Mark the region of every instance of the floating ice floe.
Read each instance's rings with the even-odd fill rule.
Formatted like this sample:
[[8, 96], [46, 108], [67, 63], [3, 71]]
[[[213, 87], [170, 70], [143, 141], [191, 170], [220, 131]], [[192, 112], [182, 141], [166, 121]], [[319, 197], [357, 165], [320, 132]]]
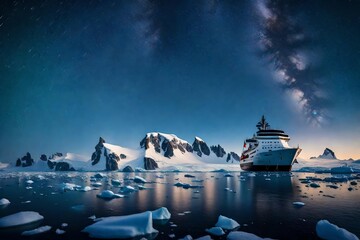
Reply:
[[144, 178], [137, 176], [135, 176], [134, 181], [134, 182], [139, 183], [147, 183], [147, 182]]
[[101, 193], [97, 194], [97, 197], [105, 199], [121, 198], [122, 198], [125, 196], [123, 195], [113, 193], [111, 190], [103, 190]]
[[86, 187], [82, 187], [78, 189], [78, 191], [85, 192], [92, 190], [93, 189], [89, 186], [84, 186]]
[[63, 235], [66, 231], [65, 230], [57, 229], [56, 229], [55, 233], [59, 235]]
[[308, 185], [313, 188], [317, 188], [321, 186], [320, 185], [316, 183], [312, 182]]
[[299, 202], [293, 202], [293, 205], [299, 207], [305, 206], [305, 203], [301, 202], [297, 201]]
[[27, 180], [26, 183], [29, 184], [33, 184], [35, 182], [31, 180]]
[[343, 228], [340, 228], [334, 224], [333, 224], [326, 220], [321, 220], [317, 222], [316, 229], [317, 236], [321, 238], [321, 239], [332, 240], [360, 240], [357, 236]]
[[0, 218], [0, 228], [14, 227], [40, 221], [44, 219], [44, 217], [38, 213], [37, 212], [29, 211], [22, 211], [24, 212], [20, 212], [10, 215]]
[[63, 228], [67, 227], [68, 225], [68, 223], [62, 223], [61, 226]]
[[190, 174], [185, 174], [184, 177], [191, 178], [195, 178], [195, 176]]
[[107, 239], [112, 238], [119, 238], [121, 239], [126, 238], [130, 238], [152, 234], [158, 233], [158, 231], [153, 228], [152, 221], [152, 213], [149, 211], [146, 212], [124, 216], [118, 216], [106, 217], [102, 218], [97, 222], [84, 228], [82, 231], [88, 233], [90, 237], [95, 238]]
[[116, 179], [112, 179], [111, 182], [112, 185], [116, 186], [120, 186], [121, 185], [121, 181]]
[[1, 199], [0, 200], [0, 206], [5, 206], [11, 203], [10, 202], [8, 199], [4, 198], [3, 198]]
[[136, 190], [134, 187], [130, 186], [124, 186], [121, 190], [120, 192], [123, 193], [129, 193], [137, 191]]
[[91, 184], [93, 187], [98, 187], [102, 186], [102, 183], [100, 182], [95, 182]]
[[230, 218], [220, 215], [216, 224], [214, 225], [217, 227], [221, 227], [223, 229], [228, 230], [232, 230], [236, 228], [240, 227], [240, 224], [234, 220]]
[[93, 177], [99, 179], [103, 178], [107, 175], [100, 173], [95, 174]]
[[[194, 239], [197, 240], [212, 240], [212, 238], [208, 235], [204, 236]], [[180, 240], [194, 240], [191, 235], [187, 235], [183, 238], [179, 239]]]
[[262, 238], [254, 234], [241, 231], [233, 231], [232, 233], [231, 231], [227, 237], [227, 240], [273, 240], [270, 238]]
[[215, 236], [221, 236], [225, 234], [225, 233], [221, 227], [213, 227], [209, 229], [204, 230], [206, 231], [206, 232]]
[[223, 175], [225, 176], [223, 177], [235, 177], [231, 174], [229, 173], [227, 173]]
[[79, 188], [81, 188], [81, 186], [75, 184], [69, 183], [62, 183], [61, 185], [61, 189], [64, 191], [73, 191]]
[[354, 173], [354, 169], [352, 167], [346, 166], [341, 166], [339, 167], [335, 167], [330, 169], [330, 172], [333, 174], [347, 174]]
[[42, 226], [38, 228], [31, 230], [22, 232], [21, 236], [29, 236], [39, 234], [50, 231], [52, 227], [47, 225], [46, 226]]
[[165, 220], [170, 219], [171, 215], [171, 214], [166, 207], [162, 207], [156, 210], [152, 211], [152, 216], [153, 220]]

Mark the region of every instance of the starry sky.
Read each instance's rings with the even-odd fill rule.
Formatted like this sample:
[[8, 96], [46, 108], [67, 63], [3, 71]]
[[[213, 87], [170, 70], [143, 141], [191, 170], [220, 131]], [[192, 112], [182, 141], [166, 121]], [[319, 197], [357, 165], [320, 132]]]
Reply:
[[302, 158], [320, 155], [326, 147], [332, 148], [340, 159], [360, 157], [360, 1], [331, 0], [325, 1], [302, 0], [206, 1], [161, 1], [136, 0], [110, 1], [90, 0], [54, 1], [40, 0], [7, 1], [0, 1], [0, 103], [1, 109], [0, 162], [10, 162], [30, 151], [36, 158], [40, 153], [73, 152], [90, 156], [100, 135], [108, 142], [127, 147], [137, 147], [147, 132], [156, 131], [175, 134], [191, 143], [196, 135], [201, 137], [210, 145], [220, 143], [226, 150], [241, 153], [243, 140], [256, 132], [255, 125], [264, 113], [271, 127], [283, 129], [292, 137], [291, 145], [303, 147]]

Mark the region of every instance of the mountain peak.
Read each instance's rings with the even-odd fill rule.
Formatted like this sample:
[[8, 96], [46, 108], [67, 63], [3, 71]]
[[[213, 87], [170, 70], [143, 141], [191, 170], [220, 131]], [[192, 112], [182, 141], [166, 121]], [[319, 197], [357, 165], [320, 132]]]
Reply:
[[326, 148], [325, 149], [322, 155], [318, 155], [320, 156], [318, 158], [333, 159], [337, 159], [335, 155], [334, 151], [330, 150], [332, 149]]

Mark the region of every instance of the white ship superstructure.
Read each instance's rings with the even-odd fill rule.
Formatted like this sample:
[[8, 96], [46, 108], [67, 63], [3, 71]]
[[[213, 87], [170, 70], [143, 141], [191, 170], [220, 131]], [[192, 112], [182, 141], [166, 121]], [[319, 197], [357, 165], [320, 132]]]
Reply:
[[300, 154], [301, 150], [299, 147], [295, 148], [289, 146], [290, 137], [281, 130], [270, 129], [269, 125], [266, 121], [264, 115], [261, 120], [257, 125], [258, 130], [256, 134], [251, 138], [245, 140], [244, 145], [244, 149], [240, 161], [240, 166], [243, 170], [258, 171], [290, 171], [292, 166], [295, 161], [297, 156]]

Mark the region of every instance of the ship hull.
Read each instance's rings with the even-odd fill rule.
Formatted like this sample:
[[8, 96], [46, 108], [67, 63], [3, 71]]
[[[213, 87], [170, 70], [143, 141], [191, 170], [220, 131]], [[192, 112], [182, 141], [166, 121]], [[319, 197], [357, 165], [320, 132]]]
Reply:
[[294, 162], [296, 158], [300, 153], [301, 149], [297, 148], [288, 148], [274, 151], [264, 152], [256, 154], [253, 158], [248, 159], [240, 161], [240, 166], [242, 170], [249, 171], [291, 171]]

